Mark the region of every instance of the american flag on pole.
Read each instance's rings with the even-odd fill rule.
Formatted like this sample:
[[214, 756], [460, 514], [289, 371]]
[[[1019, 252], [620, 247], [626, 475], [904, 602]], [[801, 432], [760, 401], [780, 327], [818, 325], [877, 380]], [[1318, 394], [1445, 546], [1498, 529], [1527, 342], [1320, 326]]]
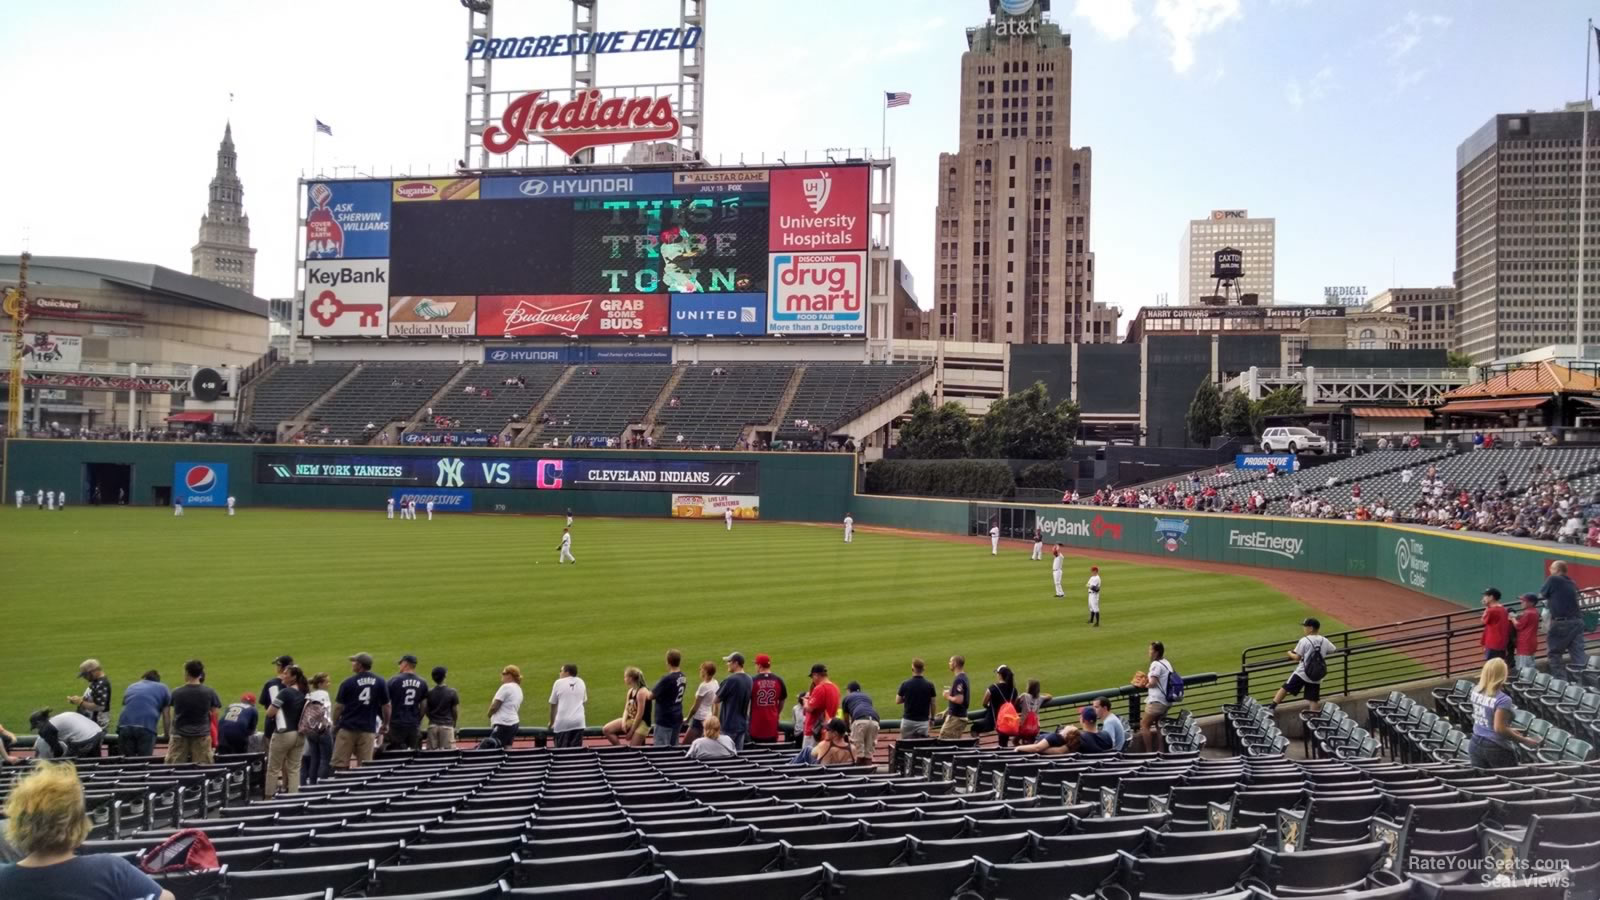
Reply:
[[886, 108], [892, 108], [909, 105], [911, 101], [911, 94], [908, 92], [886, 92]]
[[315, 122], [315, 131], [332, 137], [332, 132], [331, 127], [317, 119]]

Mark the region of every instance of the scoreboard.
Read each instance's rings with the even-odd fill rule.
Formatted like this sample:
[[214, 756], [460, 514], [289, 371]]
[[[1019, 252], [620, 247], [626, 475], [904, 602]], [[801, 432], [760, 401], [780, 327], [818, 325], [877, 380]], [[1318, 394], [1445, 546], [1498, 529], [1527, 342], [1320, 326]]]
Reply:
[[306, 271], [303, 335], [342, 338], [460, 336], [515, 338], [526, 336], [864, 334], [870, 167], [864, 164], [770, 169], [699, 169], [664, 172], [311, 182], [307, 188]]

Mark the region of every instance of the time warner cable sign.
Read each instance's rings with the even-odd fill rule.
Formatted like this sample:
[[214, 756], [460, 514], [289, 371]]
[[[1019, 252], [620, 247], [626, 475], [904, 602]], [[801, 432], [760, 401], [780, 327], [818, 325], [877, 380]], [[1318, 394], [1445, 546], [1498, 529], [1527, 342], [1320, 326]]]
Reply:
[[257, 483], [320, 485], [387, 485], [397, 487], [455, 489], [487, 488], [491, 489], [669, 491], [687, 489], [732, 494], [759, 495], [759, 462], [598, 458], [555, 458], [467, 456], [428, 453], [392, 455], [261, 453], [256, 456], [255, 474]]

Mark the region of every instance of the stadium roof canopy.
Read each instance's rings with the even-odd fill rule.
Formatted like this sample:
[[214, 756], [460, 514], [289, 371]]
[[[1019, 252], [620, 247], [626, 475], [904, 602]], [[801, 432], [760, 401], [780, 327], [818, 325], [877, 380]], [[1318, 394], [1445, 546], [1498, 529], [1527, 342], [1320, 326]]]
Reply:
[[[118, 260], [33, 255], [30, 259], [29, 280], [32, 287], [29, 295], [48, 294], [48, 288], [97, 289], [107, 284], [157, 294], [164, 298], [197, 306], [234, 311], [266, 318], [268, 314], [268, 301], [243, 291], [157, 265]], [[0, 285], [10, 285], [16, 282], [19, 256], [0, 256]]]

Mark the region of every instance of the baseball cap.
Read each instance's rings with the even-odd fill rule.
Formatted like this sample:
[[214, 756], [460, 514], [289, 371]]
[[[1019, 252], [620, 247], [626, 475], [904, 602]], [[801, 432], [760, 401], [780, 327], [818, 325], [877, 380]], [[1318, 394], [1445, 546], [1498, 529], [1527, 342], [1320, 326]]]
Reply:
[[769, 655], [763, 653], [755, 655], [755, 663], [759, 666], [771, 666], [771, 659]]
[[1531, 593], [1525, 593], [1521, 595], [1520, 600], [1527, 605], [1536, 605], [1538, 602], [1538, 595]]
[[1498, 588], [1490, 587], [1486, 587], [1482, 593], [1485, 596], [1492, 597], [1497, 600], [1501, 600], [1502, 594]]
[[100, 663], [97, 659], [92, 658], [84, 660], [80, 665], [79, 678], [88, 679], [93, 671], [102, 668]]
[[742, 665], [744, 664], [745, 659], [742, 653], [735, 651], [723, 657], [723, 662], [736, 662]]
[[431, 674], [434, 680], [439, 681], [444, 680], [448, 672], [447, 667], [439, 665], [432, 668]]
[[811, 667], [810, 674], [814, 675], [817, 674], [822, 674], [826, 675], [828, 673], [828, 669], [826, 665], [821, 663], [816, 663]]
[[353, 655], [349, 657], [350, 661], [359, 663], [368, 668], [373, 665], [373, 658], [370, 653], [362, 652]]
[[256, 701], [256, 696], [252, 693], [247, 692], [241, 695], [241, 701], [248, 704], [254, 704]]
[[278, 667], [285, 667], [294, 664], [294, 658], [290, 655], [284, 654], [277, 657], [273, 660], [273, 664]]
[[1098, 717], [1092, 705], [1082, 707], [1080, 711], [1080, 721], [1097, 721]]
[[1306, 627], [1310, 627], [1318, 629], [1320, 628], [1320, 621], [1314, 617], [1308, 617], [1303, 619], [1301, 624]]
[[399, 659], [397, 664], [404, 663], [415, 665], [419, 662], [417, 658], [414, 654], [409, 653], [404, 655]]

